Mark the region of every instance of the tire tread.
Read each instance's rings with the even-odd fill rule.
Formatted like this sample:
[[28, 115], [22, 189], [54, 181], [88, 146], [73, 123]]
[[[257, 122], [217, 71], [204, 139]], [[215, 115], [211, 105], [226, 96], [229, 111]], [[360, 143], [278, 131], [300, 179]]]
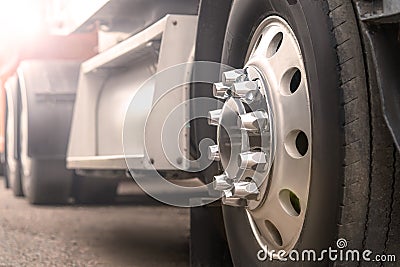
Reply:
[[342, 204], [339, 211], [338, 232], [338, 238], [346, 238], [352, 247], [360, 249], [369, 249], [376, 253], [394, 252], [399, 251], [399, 232], [400, 214], [394, 207], [400, 205], [400, 191], [398, 178], [399, 174], [397, 157], [398, 153], [384, 121], [377, 89], [368, 84], [362, 45], [357, 21], [352, 2], [348, 0], [328, 0], [329, 10], [328, 14], [332, 22], [332, 32], [335, 38], [339, 65], [339, 72], [342, 80], [341, 87], [343, 98], [343, 125], [344, 175]]

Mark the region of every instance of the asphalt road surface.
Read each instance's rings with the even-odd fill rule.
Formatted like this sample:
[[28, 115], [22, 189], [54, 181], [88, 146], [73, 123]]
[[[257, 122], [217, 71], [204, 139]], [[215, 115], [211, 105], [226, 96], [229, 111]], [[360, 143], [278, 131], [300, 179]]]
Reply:
[[136, 186], [132, 183], [125, 184], [121, 187], [124, 194], [119, 197], [116, 206], [30, 206], [23, 198], [14, 198], [11, 191], [5, 189], [0, 182], [0, 266], [137, 266], [189, 266], [189, 210], [163, 206], [138, 192]]

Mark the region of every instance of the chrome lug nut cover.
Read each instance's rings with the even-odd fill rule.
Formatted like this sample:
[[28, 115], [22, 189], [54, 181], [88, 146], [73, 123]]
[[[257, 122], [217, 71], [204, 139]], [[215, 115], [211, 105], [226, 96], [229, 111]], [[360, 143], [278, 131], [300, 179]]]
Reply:
[[228, 96], [228, 92], [230, 91], [230, 87], [228, 86], [226, 86], [222, 83], [215, 83], [213, 87], [213, 95], [215, 98], [222, 99], [226, 99]]
[[240, 182], [238, 183], [234, 183], [233, 192], [233, 197], [239, 198], [252, 199], [256, 199], [258, 196], [260, 192], [257, 185], [253, 182]]
[[214, 110], [209, 112], [208, 115], [208, 124], [212, 126], [218, 126], [219, 124], [219, 122], [222, 111], [221, 109], [217, 110]]
[[223, 191], [231, 189], [233, 186], [229, 181], [229, 179], [227, 175], [225, 174], [221, 174], [223, 175], [215, 176], [214, 179], [214, 189], [218, 191]]
[[233, 84], [232, 87], [232, 92], [233, 96], [239, 97], [242, 98], [253, 98], [256, 93], [257, 95], [257, 93], [259, 89], [258, 82], [252, 81], [241, 81], [243, 82], [238, 82]]
[[246, 207], [248, 202], [247, 201], [246, 199], [240, 198], [235, 198], [231, 196], [232, 197], [224, 197], [222, 201], [224, 205], [235, 207]]
[[255, 169], [260, 170], [264, 169], [266, 164], [267, 164], [267, 158], [265, 153], [263, 152], [247, 152], [245, 153], [241, 153], [239, 156], [239, 160], [238, 164], [241, 169], [247, 169], [252, 170], [250, 169], [257, 170]]
[[245, 70], [241, 69], [235, 69], [237, 70], [228, 71], [223, 73], [222, 78], [222, 83], [226, 86], [231, 86], [237, 81], [241, 79], [245, 74]]
[[214, 146], [209, 146], [208, 151], [208, 159], [214, 161], [220, 161], [219, 146], [217, 145], [212, 145]]
[[268, 122], [268, 116], [266, 112], [262, 111], [254, 111], [256, 112], [249, 113], [242, 115], [240, 115], [241, 123], [242, 121], [242, 126], [244, 130], [252, 132], [261, 131], [265, 129], [266, 129]]

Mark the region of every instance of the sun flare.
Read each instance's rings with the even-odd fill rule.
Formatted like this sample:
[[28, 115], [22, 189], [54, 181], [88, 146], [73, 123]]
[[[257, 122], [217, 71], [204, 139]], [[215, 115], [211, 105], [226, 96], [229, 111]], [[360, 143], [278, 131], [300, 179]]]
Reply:
[[34, 0], [0, 0], [0, 42], [10, 42], [10, 40], [23, 40], [31, 38], [38, 34], [41, 30], [44, 21], [43, 17], [44, 11], [43, 13], [42, 1]]

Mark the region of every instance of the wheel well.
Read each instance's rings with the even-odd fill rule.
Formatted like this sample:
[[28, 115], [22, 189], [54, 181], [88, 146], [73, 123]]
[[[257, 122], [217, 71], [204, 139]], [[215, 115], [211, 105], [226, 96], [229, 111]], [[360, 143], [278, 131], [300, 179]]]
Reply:
[[364, 47], [366, 51], [365, 55], [368, 68], [368, 72], [370, 83], [378, 88], [382, 111], [386, 123], [391, 133], [398, 150], [400, 151], [400, 80], [398, 73], [400, 66], [400, 49], [399, 51], [400, 41], [399, 37], [400, 29], [400, 7], [396, 1], [391, 0], [373, 3], [363, 0], [354, 0], [360, 25], [363, 42]]

